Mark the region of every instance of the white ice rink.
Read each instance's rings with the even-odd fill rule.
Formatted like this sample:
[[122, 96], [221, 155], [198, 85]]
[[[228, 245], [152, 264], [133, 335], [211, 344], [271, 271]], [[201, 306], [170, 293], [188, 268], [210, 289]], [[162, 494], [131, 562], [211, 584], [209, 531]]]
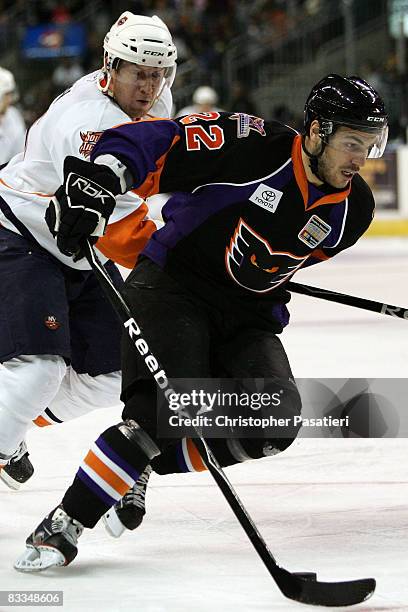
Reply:
[[[283, 612], [308, 608], [283, 598], [208, 474], [152, 476], [147, 495], [148, 515], [140, 529], [115, 541], [106, 535], [102, 526], [84, 533], [79, 542], [79, 555], [71, 566], [35, 575], [17, 573], [11, 565], [24, 548], [25, 537], [48, 511], [58, 504], [89, 444], [103, 428], [120, 419], [118, 409], [101, 411], [65, 425], [31, 430], [28, 441], [36, 474], [19, 493], [0, 485], [0, 590], [63, 590], [65, 612]], [[375, 612], [408, 610], [408, 460], [406, 439], [365, 440], [300, 439], [283, 455], [229, 468], [228, 474], [279, 563], [294, 571], [316, 571], [323, 581], [370, 577], [377, 578], [377, 589], [372, 600], [351, 609]], [[408, 322], [306, 297], [294, 296], [291, 304], [292, 323], [282, 336], [296, 377], [408, 377]], [[297, 274], [294, 280], [408, 307], [408, 244], [403, 241], [375, 241], [371, 239], [329, 262]], [[0, 611], [28, 610], [21, 607], [0, 607]]]

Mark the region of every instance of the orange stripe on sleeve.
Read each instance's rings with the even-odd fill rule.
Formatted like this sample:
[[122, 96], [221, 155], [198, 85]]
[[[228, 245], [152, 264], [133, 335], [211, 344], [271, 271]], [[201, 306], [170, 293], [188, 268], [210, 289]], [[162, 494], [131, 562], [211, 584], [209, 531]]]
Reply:
[[207, 469], [203, 462], [199, 453], [196, 447], [191, 439], [187, 439], [187, 448], [190, 461], [195, 471], [201, 472]]
[[168, 154], [175, 144], [180, 140], [180, 136], [176, 135], [173, 139], [168, 151], [161, 156], [156, 162], [156, 170], [152, 172], [149, 172], [144, 182], [140, 186], [135, 189], [135, 191], [141, 198], [145, 199], [150, 196], [159, 193], [159, 184], [162, 171], [163, 171], [164, 163]]
[[121, 478], [116, 474], [105, 464], [90, 450], [83, 461], [93, 470], [108, 484], [123, 497], [123, 495], [130, 489], [129, 485]]
[[131, 214], [116, 222], [108, 225], [105, 235], [97, 240], [96, 246], [104, 255], [118, 264], [131, 269], [135, 266], [138, 256], [145, 246], [152, 234], [157, 229], [155, 223], [149, 219], [145, 219], [148, 209], [147, 205], [143, 203]]
[[48, 421], [42, 416], [40, 415], [34, 420], [33, 421], [34, 424], [39, 427], [43, 427], [52, 425], [52, 423]]

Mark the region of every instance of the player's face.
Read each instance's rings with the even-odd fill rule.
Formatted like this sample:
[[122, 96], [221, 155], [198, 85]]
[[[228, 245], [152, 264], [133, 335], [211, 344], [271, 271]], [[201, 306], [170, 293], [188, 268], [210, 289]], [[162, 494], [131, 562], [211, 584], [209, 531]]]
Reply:
[[111, 89], [115, 100], [126, 114], [133, 119], [137, 119], [146, 115], [152, 106], [161, 88], [163, 81], [165, 69], [142, 66], [124, 61], [120, 61], [118, 70], [112, 70], [111, 83]]
[[330, 137], [318, 162], [319, 176], [327, 183], [336, 188], [346, 188], [353, 177], [364, 166], [371, 148], [376, 141], [378, 137], [363, 132], [345, 127], [339, 127], [336, 131], [334, 135]]

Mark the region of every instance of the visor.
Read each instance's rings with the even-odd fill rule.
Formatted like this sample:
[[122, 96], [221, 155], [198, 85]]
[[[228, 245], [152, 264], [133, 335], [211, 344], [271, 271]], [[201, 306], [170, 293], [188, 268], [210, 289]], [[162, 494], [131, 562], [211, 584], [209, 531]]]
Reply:
[[[388, 140], [388, 126], [385, 119], [383, 124], [369, 125], [367, 123], [349, 122], [340, 122], [325, 120], [321, 121], [321, 131], [320, 135], [325, 144], [344, 153], [360, 155], [370, 159], [382, 157]], [[349, 129], [357, 132], [356, 133], [350, 132], [339, 133], [335, 128], [339, 127], [351, 128]], [[329, 142], [329, 135], [331, 137]]]

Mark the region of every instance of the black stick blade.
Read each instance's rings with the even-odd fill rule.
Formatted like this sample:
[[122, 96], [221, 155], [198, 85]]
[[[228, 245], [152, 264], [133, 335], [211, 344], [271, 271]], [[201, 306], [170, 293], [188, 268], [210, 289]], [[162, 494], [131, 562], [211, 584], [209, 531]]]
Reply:
[[370, 578], [350, 581], [338, 582], [321, 582], [313, 579], [313, 573], [309, 576], [295, 573], [291, 573], [282, 568], [274, 566], [269, 568], [272, 575], [275, 579], [280, 589], [285, 596], [295, 601], [306, 604], [333, 607], [348, 606], [360, 603], [371, 597], [374, 592], [376, 585], [375, 580]]

